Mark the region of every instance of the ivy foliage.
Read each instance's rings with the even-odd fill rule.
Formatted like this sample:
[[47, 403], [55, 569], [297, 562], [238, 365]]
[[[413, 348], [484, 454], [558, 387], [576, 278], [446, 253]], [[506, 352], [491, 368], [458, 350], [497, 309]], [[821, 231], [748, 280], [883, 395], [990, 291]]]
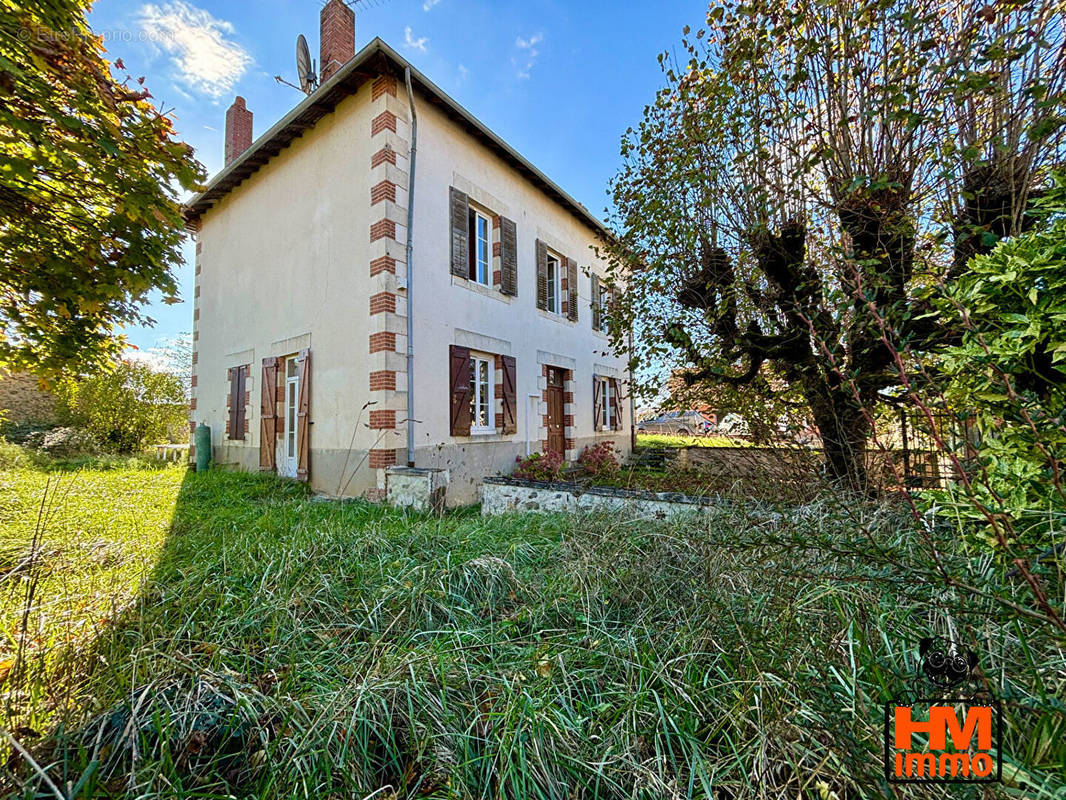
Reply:
[[91, 32], [84, 17], [90, 5], [86, 0], [46, 0], [30, 3], [0, 0], [0, 324], [7, 334], [0, 342], [0, 365], [53, 376], [73, 367], [84, 369], [102, 365], [124, 348], [118, 330], [126, 324], [150, 322], [141, 309], [154, 289], [168, 302], [178, 302], [178, 286], [171, 267], [179, 261], [184, 228], [178, 192], [197, 188], [205, 175], [190, 146], [177, 139], [170, 117], [153, 106], [143, 78], [114, 78], [125, 69], [120, 59], [109, 65], [101, 38]]

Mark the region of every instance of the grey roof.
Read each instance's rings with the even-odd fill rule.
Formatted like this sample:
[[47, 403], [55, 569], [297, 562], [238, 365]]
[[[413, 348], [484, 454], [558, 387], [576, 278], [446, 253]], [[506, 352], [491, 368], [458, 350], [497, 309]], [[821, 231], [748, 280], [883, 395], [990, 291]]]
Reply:
[[552, 199], [598, 233], [610, 235], [602, 222], [465, 109], [417, 70], [380, 38], [375, 38], [325, 82], [261, 136], [243, 153], [212, 178], [203, 191], [191, 198], [184, 208], [185, 221], [193, 223], [229, 192], [249, 178], [301, 134], [334, 109], [341, 100], [357, 91], [362, 84], [382, 73], [402, 76], [406, 67], [410, 67], [413, 88], [490, 149], [494, 151]]

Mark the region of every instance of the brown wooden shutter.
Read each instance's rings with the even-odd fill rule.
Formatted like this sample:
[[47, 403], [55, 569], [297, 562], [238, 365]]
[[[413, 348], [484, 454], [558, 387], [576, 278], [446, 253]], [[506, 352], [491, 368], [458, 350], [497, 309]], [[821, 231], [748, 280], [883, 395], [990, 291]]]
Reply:
[[275, 357], [266, 357], [262, 362], [260, 454], [260, 470], [276, 471], [276, 458], [275, 447], [277, 431], [277, 423], [276, 402], [278, 365], [279, 359]]
[[236, 438], [237, 411], [238, 405], [237, 401], [240, 368], [230, 368], [227, 373], [229, 385], [227, 401], [227, 415], [226, 438], [231, 440]]
[[591, 300], [592, 326], [594, 330], [601, 330], [601, 321], [600, 298], [601, 289], [598, 275], [594, 273], [591, 276]]
[[450, 373], [450, 431], [452, 436], [469, 436], [471, 427], [470, 400], [470, 353], [469, 348], [451, 345], [449, 351]]
[[594, 432], [599, 432], [603, 424], [602, 418], [601, 389], [601, 381], [598, 376], [593, 375], [593, 382], [594, 421]]
[[621, 429], [621, 401], [618, 389], [619, 385], [617, 379], [610, 378], [612, 409], [613, 413], [611, 421], [611, 429], [616, 431]]
[[517, 419], [516, 366], [516, 359], [512, 356], [502, 356], [503, 388], [502, 406], [503, 410], [503, 434], [513, 434], [517, 432]]
[[517, 296], [517, 240], [516, 225], [514, 221], [501, 217], [500, 222], [501, 264], [501, 292], [506, 295]]
[[547, 310], [548, 282], [547, 276], [548, 268], [547, 264], [548, 256], [547, 247], [545, 243], [538, 239], [536, 242], [536, 273], [537, 291], [536, 304], [538, 309]]
[[243, 441], [245, 437], [245, 429], [246, 409], [245, 405], [246, 385], [246, 366], [241, 366], [233, 369], [234, 378], [231, 382], [232, 399], [230, 439]]
[[310, 461], [310, 428], [311, 358], [309, 349], [304, 349], [297, 356], [298, 381], [299, 391], [297, 414], [297, 479], [303, 481], [309, 481]]
[[468, 227], [469, 223], [469, 209], [468, 196], [454, 187], [450, 187], [451, 252], [451, 273], [456, 276], [468, 278], [470, 266]]
[[577, 265], [575, 260], [567, 257], [566, 262], [568, 289], [568, 318], [575, 323], [578, 319], [578, 314]]

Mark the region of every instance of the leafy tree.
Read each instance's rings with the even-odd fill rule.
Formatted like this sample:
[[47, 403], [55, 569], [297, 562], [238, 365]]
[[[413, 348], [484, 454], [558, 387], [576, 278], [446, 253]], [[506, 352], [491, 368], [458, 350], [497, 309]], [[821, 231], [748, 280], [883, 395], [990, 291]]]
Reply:
[[689, 384], [723, 382], [760, 398], [801, 397], [822, 436], [829, 476], [854, 489], [866, 490], [865, 446], [876, 406], [901, 395], [899, 353], [935, 350], [958, 335], [936, 320], [933, 297], [954, 266], [1026, 227], [1025, 207], [1048, 162], [1061, 155], [1063, 90], [1066, 60], [1057, 3], [1000, 4], [991, 13], [978, 3], [886, 0], [770, 0], [756, 4], [714, 5], [708, 13], [706, 29], [682, 40], [688, 60], [681, 68], [662, 57], [668, 83], [623, 144], [624, 166], [613, 185], [618, 237], [606, 245], [616, 282], [627, 288], [611, 319], [617, 344], [631, 324], [640, 329], [635, 356], [646, 363], [674, 360], [686, 364]]
[[111, 370], [98, 373], [80, 380], [67, 378], [58, 383], [56, 390], [61, 418], [67, 424], [85, 429], [99, 439], [108, 448], [120, 452], [134, 452], [148, 445], [165, 441], [185, 427], [187, 414], [185, 388], [179, 376], [167, 371], [157, 370], [145, 364], [126, 360], [120, 362]]
[[[177, 191], [196, 188], [204, 173], [188, 145], [176, 140], [170, 117], [153, 107], [142, 79], [114, 79], [100, 39], [92, 34], [85, 20], [87, 0], [48, 0], [31, 4], [0, 0], [0, 323], [6, 334], [0, 342], [0, 364], [18, 369], [28, 368], [44, 376], [56, 375], [72, 365], [81, 367], [104, 364], [123, 348], [115, 330], [125, 324], [149, 321], [140, 311], [151, 290], [161, 291], [167, 302], [177, 302], [177, 284], [171, 268], [178, 261], [183, 229]], [[113, 67], [125, 70], [119, 59]]]
[[985, 539], [998, 551], [1018, 545], [1052, 546], [1066, 519], [1066, 333], [1066, 176], [1059, 175], [1055, 186], [1037, 206], [1036, 214], [1044, 219], [1039, 229], [999, 244], [991, 253], [975, 258], [944, 299], [945, 317], [955, 317], [964, 332], [960, 342], [940, 354], [937, 365], [948, 381], [944, 394], [954, 407], [972, 411], [977, 435], [973, 440], [974, 458], [963, 483], [929, 495], [929, 499], [982, 531]]
[[159, 344], [149, 350], [149, 354], [159, 361], [163, 369], [179, 377], [186, 391], [186, 396], [191, 396], [191, 382], [193, 371], [193, 362], [192, 358], [194, 349], [192, 333], [185, 332], [176, 336], [165, 339]]

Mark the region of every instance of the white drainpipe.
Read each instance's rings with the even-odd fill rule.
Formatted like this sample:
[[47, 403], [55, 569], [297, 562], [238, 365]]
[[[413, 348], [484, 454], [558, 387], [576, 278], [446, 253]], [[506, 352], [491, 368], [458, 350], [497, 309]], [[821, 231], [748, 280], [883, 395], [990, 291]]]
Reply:
[[417, 149], [417, 116], [414, 102], [410, 66], [405, 68], [405, 80], [411, 116], [411, 141], [409, 159], [409, 180], [407, 202], [406, 267], [407, 345], [406, 355], [407, 377], [407, 467], [415, 467], [414, 395], [413, 306], [412, 300], [413, 272], [413, 225], [415, 186], [415, 172]]

